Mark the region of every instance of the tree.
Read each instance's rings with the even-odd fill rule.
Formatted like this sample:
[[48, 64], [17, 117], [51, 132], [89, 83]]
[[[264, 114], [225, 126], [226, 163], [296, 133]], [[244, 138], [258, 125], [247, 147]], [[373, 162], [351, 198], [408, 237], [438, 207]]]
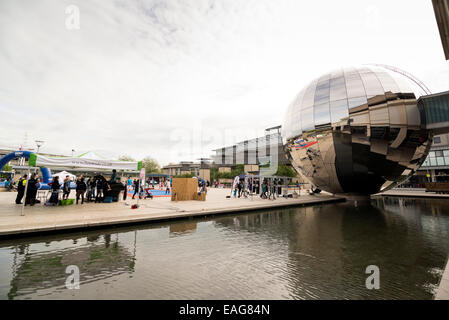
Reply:
[[278, 164], [278, 169], [275, 175], [277, 176], [284, 177], [297, 177], [297, 174], [295, 170], [290, 166], [282, 164]]
[[[10, 172], [12, 171], [12, 167], [8, 164], [7, 164], [3, 167], [2, 171], [6, 172]], [[0, 178], [4, 178], [5, 179], [9, 178], [9, 174], [5, 173], [6, 174], [0, 174]]]
[[122, 155], [120, 156], [119, 156], [118, 160], [121, 161], [133, 162], [136, 161], [135, 159], [130, 156], [126, 155]]
[[195, 175], [191, 173], [189, 174], [184, 174], [173, 176], [176, 178], [193, 178]]
[[142, 165], [145, 169], [146, 173], [160, 173], [161, 171], [159, 163], [154, 159], [148, 156], [142, 160]]

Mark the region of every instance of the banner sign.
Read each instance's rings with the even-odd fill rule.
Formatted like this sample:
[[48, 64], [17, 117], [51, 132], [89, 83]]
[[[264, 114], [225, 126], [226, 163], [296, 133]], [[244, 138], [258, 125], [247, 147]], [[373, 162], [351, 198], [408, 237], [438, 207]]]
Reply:
[[146, 172], [145, 168], [141, 168], [140, 173], [140, 177], [141, 185], [144, 186], [145, 184], [145, 177], [146, 175], [145, 170]]
[[111, 160], [98, 160], [79, 158], [78, 157], [72, 158], [69, 157], [65, 158], [55, 158], [49, 157], [33, 154], [30, 155], [29, 162], [29, 166], [48, 167], [58, 167], [81, 168], [101, 169], [110, 170], [114, 169], [119, 170], [131, 170], [135, 171], [140, 169], [142, 165], [140, 162], [127, 162]]

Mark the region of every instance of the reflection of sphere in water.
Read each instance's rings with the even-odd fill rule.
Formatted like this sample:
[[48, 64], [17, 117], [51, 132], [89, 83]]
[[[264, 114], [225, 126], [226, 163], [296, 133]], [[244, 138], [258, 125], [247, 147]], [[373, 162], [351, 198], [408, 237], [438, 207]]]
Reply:
[[372, 194], [395, 186], [409, 177], [418, 169], [427, 156], [431, 142], [430, 132], [421, 128], [420, 115], [417, 106], [417, 100], [424, 92], [405, 76], [377, 66], [364, 66], [341, 69], [325, 75], [313, 81], [300, 92], [288, 109], [283, 127], [284, 144], [292, 164], [301, 176], [320, 189], [334, 193]]

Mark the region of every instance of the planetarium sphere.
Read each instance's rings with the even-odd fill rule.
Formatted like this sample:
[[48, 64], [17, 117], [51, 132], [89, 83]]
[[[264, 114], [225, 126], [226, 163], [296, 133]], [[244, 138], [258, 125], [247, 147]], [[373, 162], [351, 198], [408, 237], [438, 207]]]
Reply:
[[285, 149], [291, 163], [297, 172], [307, 181], [319, 189], [336, 194], [358, 194], [369, 195], [392, 188], [405, 181], [421, 166], [428, 154], [431, 144], [431, 133], [421, 126], [421, 119], [416, 100], [425, 93], [408, 77], [386, 68], [377, 66], [361, 66], [339, 69], [314, 80], [301, 91], [289, 107], [284, 121], [282, 134]]

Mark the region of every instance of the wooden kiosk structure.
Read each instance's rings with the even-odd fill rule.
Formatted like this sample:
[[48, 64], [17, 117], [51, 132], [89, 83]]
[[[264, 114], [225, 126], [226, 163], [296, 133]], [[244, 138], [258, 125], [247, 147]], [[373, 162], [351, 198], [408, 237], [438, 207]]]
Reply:
[[206, 201], [206, 193], [203, 192], [199, 193], [198, 190], [198, 178], [173, 178], [172, 180], [171, 201], [186, 201], [193, 200]]

